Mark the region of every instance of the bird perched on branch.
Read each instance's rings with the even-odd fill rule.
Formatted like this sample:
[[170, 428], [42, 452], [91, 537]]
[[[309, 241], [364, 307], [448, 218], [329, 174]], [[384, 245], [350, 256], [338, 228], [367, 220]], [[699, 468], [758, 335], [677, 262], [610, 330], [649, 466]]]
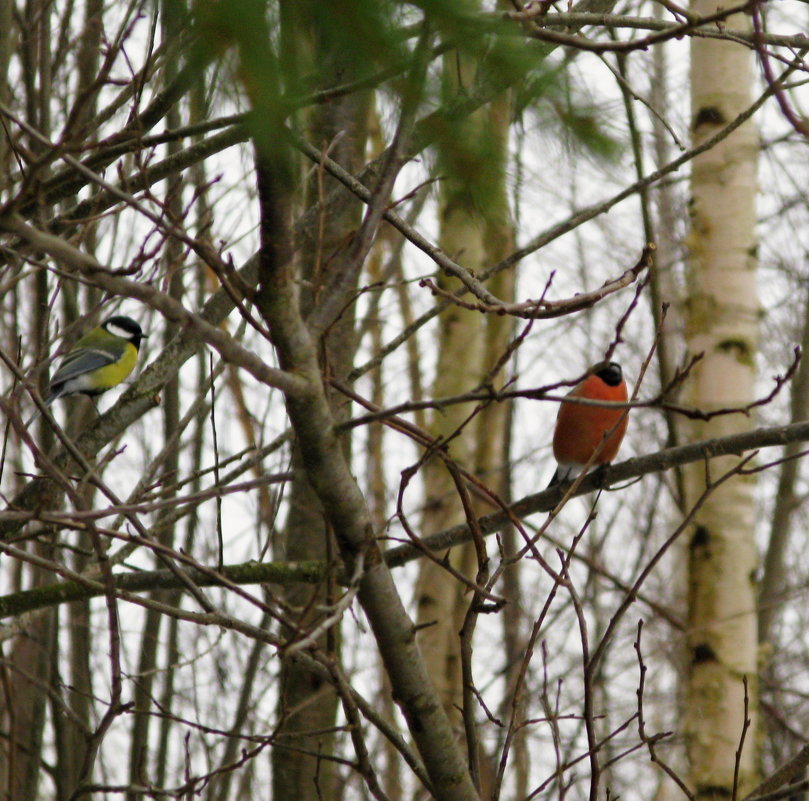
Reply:
[[[612, 462], [617, 453], [627, 428], [627, 410], [562, 401], [559, 408], [553, 440], [553, 452], [558, 465], [549, 487], [579, 475], [589, 462], [594, 467]], [[566, 397], [597, 401], [626, 402], [628, 398], [626, 384], [619, 364], [611, 361], [598, 363], [589, 369], [584, 379], [571, 390]]]
[[[49, 393], [44, 402], [49, 407], [56, 399], [76, 394], [97, 396], [123, 382], [131, 373], [137, 362], [141, 340], [146, 337], [137, 321], [125, 316], [113, 316], [81, 337], [63, 358], [51, 380]], [[38, 417], [38, 412], [29, 423]]]

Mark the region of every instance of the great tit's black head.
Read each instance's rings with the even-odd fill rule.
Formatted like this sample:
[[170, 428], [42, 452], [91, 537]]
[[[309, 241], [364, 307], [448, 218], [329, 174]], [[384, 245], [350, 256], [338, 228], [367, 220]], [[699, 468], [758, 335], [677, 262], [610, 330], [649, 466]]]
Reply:
[[603, 362], [598, 364], [593, 367], [591, 372], [599, 377], [609, 386], [618, 386], [623, 380], [622, 370], [620, 365], [616, 362], [609, 362]]
[[143, 332], [139, 324], [131, 318], [126, 316], [112, 316], [102, 324], [102, 328], [112, 335], [128, 340], [134, 345], [136, 349], [139, 349], [141, 340], [147, 336]]

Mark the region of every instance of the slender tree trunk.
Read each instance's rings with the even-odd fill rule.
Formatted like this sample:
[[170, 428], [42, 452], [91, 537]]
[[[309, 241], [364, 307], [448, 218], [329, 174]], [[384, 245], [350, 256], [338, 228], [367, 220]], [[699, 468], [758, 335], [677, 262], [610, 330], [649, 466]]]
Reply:
[[[477, 142], [481, 150], [458, 148], [448, 141], [441, 166], [445, 177], [441, 188], [440, 246], [474, 273], [501, 259], [513, 248], [513, 231], [507, 199], [505, 177], [509, 101], [507, 96], [467, 120], [454, 134], [464, 142]], [[458, 638], [471, 600], [467, 588], [432, 561], [422, 563], [416, 592], [419, 624], [425, 625], [419, 636], [420, 646], [447, 713], [455, 718], [464, 701]], [[498, 386], [502, 381], [502, 373], [494, 369], [506, 348], [513, 329], [512, 319], [451, 307], [441, 316], [438, 360], [432, 393], [436, 398], [465, 392], [485, 381]], [[457, 404], [434, 415], [431, 430], [435, 436], [450, 437], [461, 427], [462, 433], [451, 441], [449, 455], [476, 473], [497, 492], [502, 490], [502, 462], [508, 410], [501, 404], [487, 406], [472, 422], [466, 422], [474, 407]], [[424, 465], [424, 484], [426, 489], [423, 534], [462, 522], [464, 514], [452, 478], [441, 460], [433, 458]], [[444, 62], [445, 80], [451, 92], [460, 91], [472, 82], [476, 67], [455, 54]], [[453, 549], [450, 556], [453, 566], [470, 577], [476, 576], [475, 548], [470, 544]], [[491, 290], [508, 301], [514, 293], [514, 274], [501, 273], [492, 284]], [[489, 761], [480, 759], [482, 795], [487, 796]], [[492, 510], [477, 504], [478, 513]], [[456, 288], [444, 277], [445, 288]]]
[[[168, 648], [161, 648], [160, 640], [165, 616], [153, 609], [148, 609], [145, 615], [134, 695], [134, 709], [129, 759], [129, 780], [132, 785], [141, 785], [155, 771], [160, 778], [165, 770], [165, 765], [155, 766], [150, 757], [153, 710], [153, 699], [156, 693], [157, 669], [161, 655], [165, 662], [160, 676], [165, 683], [163, 689], [164, 699], [171, 696], [175, 656], [172, 652], [170, 636]], [[162, 254], [163, 266], [168, 279], [168, 291], [171, 296], [181, 302], [185, 294], [182, 264], [182, 245], [176, 238], [169, 238]], [[162, 394], [163, 442], [170, 441], [180, 422], [180, 378], [176, 376], [166, 384]], [[175, 496], [180, 456], [178, 443], [167, 455], [161, 474], [162, 496], [167, 500]], [[181, 219], [183, 214], [182, 192], [184, 181], [182, 175], [175, 175], [167, 182], [165, 204], [175, 219]], [[162, 544], [172, 548], [175, 544], [176, 530], [170, 511], [160, 516], [156, 527]], [[171, 12], [172, 4], [161, 2], [161, 21], [165, 40], [177, 35], [179, 21]], [[166, 121], [170, 128], [179, 127], [181, 120], [179, 108], [175, 105], [167, 112]], [[168, 345], [178, 332], [178, 326], [167, 321], [164, 336], [164, 345]], [[181, 592], [173, 591], [158, 595], [168, 604], [179, 604]], [[178, 64], [170, 61], [167, 65], [166, 80], [169, 84], [177, 74]], [[171, 155], [179, 149], [179, 143], [169, 141], [166, 154]], [[135, 801], [139, 796], [135, 793], [127, 793], [127, 801]]]
[[[54, 724], [58, 716], [63, 721], [64, 739], [58, 755], [56, 777], [59, 799], [67, 799], [76, 788], [87, 747], [86, 733], [92, 729], [92, 700], [94, 696], [91, 659], [93, 648], [90, 602], [84, 601], [68, 605], [67, 611], [68, 623], [66, 632], [61, 627], [56, 636], [57, 641], [68, 641], [70, 668], [69, 690], [61, 686], [53, 686], [54, 698], [64, 694], [64, 703], [70, 706], [72, 715], [64, 715], [61, 710], [54, 709]], [[84, 27], [77, 59], [77, 79], [76, 95], [85, 98], [76, 122], [82, 124], [91, 118], [96, 110], [95, 95], [89, 92], [89, 87], [97, 76], [102, 36], [102, 17], [103, 5], [101, 0], [89, 0], [85, 8]], [[80, 574], [87, 569], [92, 546], [87, 534], [77, 534], [77, 546], [74, 558], [74, 569]], [[84, 413], [78, 416], [69, 431], [77, 435], [97, 414], [90, 404], [85, 404]], [[72, 306], [66, 315], [67, 320], [75, 320], [81, 313], [76, 292], [70, 292], [65, 286], [62, 297]], [[96, 226], [89, 226], [83, 238], [83, 246], [87, 252], [94, 253], [96, 244]], [[98, 300], [99, 293], [92, 288], [84, 288], [87, 309], [92, 309]], [[91, 508], [95, 489], [91, 484], [80, 489], [87, 508]], [[54, 665], [54, 678], [58, 678], [58, 669]]]
[[[56, 658], [53, 652], [58, 611], [52, 610], [32, 621], [14, 640], [0, 698], [0, 722], [7, 733], [0, 763], [0, 790], [9, 801], [36, 798], [42, 774], [41, 752], [52, 668]], [[26, 72], [25, 111], [27, 122], [48, 136], [50, 132], [51, 67], [51, 8], [49, 3], [29, 0], [20, 11], [19, 21], [20, 29], [19, 56]], [[33, 299], [29, 301], [28, 314], [31, 314], [35, 352], [44, 353], [48, 337], [48, 279], [46, 270], [40, 269], [35, 276]], [[49, 558], [53, 555], [54, 531], [44, 528], [39, 531], [39, 539], [28, 546], [40, 556]], [[33, 567], [22, 572], [32, 587], [50, 580], [46, 572]], [[43, 428], [40, 443], [45, 450], [53, 444], [53, 438]], [[42, 501], [50, 508], [56, 508], [58, 493], [52, 492]], [[43, 147], [31, 137], [27, 143], [32, 153], [40, 153]], [[10, 31], [6, 30], [2, 44], [6, 48], [10, 46]], [[3, 57], [4, 61], [11, 55], [7, 51]]]
[[[785, 462], [781, 465], [775, 505], [772, 517], [761, 585], [759, 618], [759, 640], [764, 646], [776, 638], [777, 622], [784, 599], [783, 592], [788, 583], [788, 567], [785, 558], [791, 532], [793, 514], [800, 506], [801, 501], [796, 486], [799, 476], [801, 461], [797, 458], [803, 449], [799, 443], [788, 443], [784, 449]], [[806, 420], [809, 415], [809, 318], [809, 291], [804, 302], [803, 329], [801, 340], [801, 348], [804, 355], [791, 386], [791, 421], [796, 422]]]
[[[465, 612], [465, 587], [434, 562], [425, 560], [421, 566], [416, 593], [418, 607], [419, 643], [431, 675], [447, 712], [454, 717], [462, 702], [461, 694], [458, 637]], [[480, 271], [486, 262], [485, 225], [470, 189], [470, 172], [479, 167], [472, 152], [466, 161], [461, 154], [456, 162], [452, 139], [442, 145], [441, 171], [446, 175], [440, 189], [440, 247], [472, 272]], [[451, 305], [440, 317], [437, 345], [438, 355], [432, 397], [443, 397], [461, 393], [479, 384], [483, 369], [485, 319], [478, 313]], [[464, 514], [451, 477], [440, 458], [434, 457], [425, 464], [423, 474], [425, 496], [422, 532], [428, 534], [461, 522]], [[464, 425], [462, 435], [454, 437], [449, 447], [449, 455], [468, 469], [474, 465], [478, 421], [466, 422], [473, 406], [456, 404], [432, 416], [430, 428], [434, 436], [444, 438], [452, 436]], [[454, 52], [444, 60], [444, 80], [448, 94], [457, 93], [474, 81], [475, 65]], [[483, 110], [463, 122], [455, 133], [459, 140], [458, 154], [464, 153], [462, 142], [478, 142], [485, 137], [486, 114]], [[468, 545], [453, 549], [450, 558], [454, 567], [467, 575], [474, 572], [474, 549]], [[456, 280], [441, 275], [438, 282], [447, 290], [457, 289]]]
[[[732, 791], [736, 755], [745, 727], [745, 678], [747, 682], [749, 724], [739, 765], [740, 795], [755, 782], [758, 714], [754, 517], [755, 480], [749, 476], [736, 477], [717, 488], [698, 513], [689, 544], [689, 589], [688, 642], [690, 666], [686, 704], [686, 732], [691, 781], [699, 799], [729, 798]], [[687, 340], [691, 354], [705, 354], [691, 375], [686, 390], [688, 402], [705, 410], [743, 405], [753, 400], [759, 312], [756, 284], [755, 223], [757, 133], [749, 121], [719, 145], [698, 157], [693, 164], [687, 326]], [[691, 44], [692, 120], [694, 142], [698, 144], [749, 106], [752, 57], [747, 49], [732, 44], [694, 39]], [[704, 439], [749, 430], [753, 421], [745, 414], [731, 414], [687, 426], [690, 439]], [[692, 505], [710, 477], [715, 480], [739, 460], [726, 456], [686, 470], [686, 499]], [[716, 12], [717, 4], [700, 0], [691, 7], [700, 16]], [[726, 23], [739, 30], [750, 26], [746, 17], [738, 14]]]
[[[279, 716], [282, 720], [278, 743], [272, 754], [273, 779], [272, 798], [278, 800], [315, 797], [319, 788], [326, 798], [337, 798], [334, 763], [316, 756], [333, 754], [334, 738], [328, 732], [334, 727], [337, 711], [337, 696], [323, 677], [309, 672], [295, 661], [282, 663], [280, 679]], [[362, 93], [344, 97], [313, 109], [306, 122], [309, 140], [329, 151], [329, 156], [353, 173], [363, 164], [367, 134], [368, 96]], [[294, 477], [289, 495], [290, 512], [285, 525], [285, 558], [292, 561], [317, 559], [332, 562], [335, 556], [334, 543], [321, 506], [307, 478], [302, 454], [296, 444], [293, 448]], [[330, 271], [342, 270], [346, 243], [359, 221], [360, 205], [348, 198], [339, 211], [323, 219], [318, 238], [305, 242], [299, 254], [305, 287], [301, 293], [301, 308], [305, 316], [318, 304], [321, 289]], [[344, 81], [352, 74], [350, 59], [329, 38], [329, 30], [313, 30], [305, 12], [290, 8], [284, 22], [292, 29], [285, 30], [286, 58], [298, 64], [289, 77], [292, 82], [303, 63], [317, 64], [323, 87]], [[355, 349], [353, 304], [329, 330], [319, 345], [322, 368], [326, 374], [343, 377], [351, 370]], [[292, 608], [302, 610], [297, 622], [300, 631], [305, 631], [319, 615], [318, 609], [331, 601], [334, 590], [328, 581], [315, 589], [302, 585], [286, 588], [283, 595]], [[316, 171], [307, 187], [307, 202], [315, 203], [333, 188], [335, 182]], [[337, 626], [319, 640], [320, 648], [337, 655], [341, 643]], [[343, 419], [349, 409], [338, 396], [330, 398], [336, 419]], [[346, 455], [350, 454], [350, 439], [342, 439]]]
[[[673, 378], [683, 350], [682, 292], [675, 279], [675, 267], [682, 259], [682, 234], [678, 224], [683, 210], [677, 207], [677, 196], [670, 182], [663, 182], [650, 193], [654, 201], [655, 217], [654, 241], [657, 247], [654, 257], [654, 267], [650, 276], [650, 291], [656, 324], [661, 327], [657, 356], [661, 385], [666, 386]], [[650, 89], [651, 108], [666, 108], [669, 90], [670, 71], [667, 46], [663, 45], [654, 49], [652, 56], [653, 68]], [[671, 161], [671, 137], [662, 120], [655, 114], [650, 114], [653, 137], [654, 168], [659, 169]], [[667, 446], [679, 445], [676, 415], [666, 409]], [[682, 505], [681, 472], [676, 472], [677, 486], [677, 503]], [[662, 17], [666, 12], [661, 6], [655, 6], [655, 14]], [[669, 304], [666, 316], [662, 319], [663, 304]]]
[[[8, 77], [9, 66], [11, 62], [12, 55], [13, 11], [14, 4], [13, 0], [0, 0], [0, 103], [8, 105], [11, 93]], [[7, 177], [10, 172], [10, 149], [7, 137], [0, 135], [0, 198], [4, 198], [7, 182]]]

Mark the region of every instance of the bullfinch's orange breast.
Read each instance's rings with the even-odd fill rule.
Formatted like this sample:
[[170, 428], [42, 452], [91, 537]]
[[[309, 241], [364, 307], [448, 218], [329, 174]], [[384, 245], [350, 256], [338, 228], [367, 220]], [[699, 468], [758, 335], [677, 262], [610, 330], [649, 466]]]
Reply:
[[[604, 435], [617, 424], [624, 410], [596, 406], [561, 402], [553, 440], [553, 453], [559, 463], [586, 464], [600, 446], [595, 464], [610, 463], [616, 456], [627, 427], [628, 419], [626, 415], [604, 442]], [[590, 375], [572, 390], [568, 395], [595, 400], [624, 402], [628, 399], [626, 384], [623, 380], [615, 386], [610, 386], [597, 375]]]

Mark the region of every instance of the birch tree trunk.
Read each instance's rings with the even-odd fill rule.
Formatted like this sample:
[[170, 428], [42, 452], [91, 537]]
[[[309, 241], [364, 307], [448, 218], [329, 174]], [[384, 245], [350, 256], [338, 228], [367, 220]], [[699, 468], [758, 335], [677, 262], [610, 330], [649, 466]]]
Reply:
[[[445, 143], [440, 218], [440, 242], [442, 249], [475, 273], [506, 255], [513, 240], [505, 186], [508, 117], [504, 107], [506, 99], [474, 114], [454, 132], [465, 143], [485, 143], [479, 152], [452, 141]], [[421, 569], [417, 591], [419, 624], [425, 624], [418, 641], [447, 712], [462, 705], [461, 674], [459, 660], [459, 634], [470, 598], [465, 587], [434, 562], [425, 561]], [[490, 321], [478, 312], [450, 306], [441, 317], [436, 374], [432, 393], [436, 398], [466, 392], [478, 385], [503, 351], [510, 331], [510, 321], [498, 318]], [[473, 406], [456, 404], [433, 416], [431, 434], [449, 438], [462, 426], [464, 431], [450, 443], [450, 456], [467, 467], [487, 473], [502, 454], [501, 444], [506, 421], [504, 410], [494, 407], [467, 423]], [[465, 518], [450, 475], [439, 458], [425, 464], [425, 508], [422, 531], [427, 534], [460, 522]], [[472, 85], [476, 65], [454, 54], [445, 63], [445, 83], [451, 93]], [[454, 549], [450, 557], [454, 567], [473, 578], [475, 570], [475, 550], [471, 544]], [[513, 294], [513, 277], [507, 274], [493, 291]], [[458, 284], [442, 276], [443, 287], [453, 291]]]
[[[748, 683], [750, 723], [739, 765], [740, 794], [755, 782], [757, 739], [757, 644], [754, 521], [755, 482], [751, 476], [736, 476], [714, 491], [697, 515], [689, 544], [689, 669], [686, 705], [686, 732], [692, 784], [698, 799], [731, 798], [736, 757], [745, 726], [745, 677]], [[686, 389], [687, 401], [704, 410], [743, 406], [753, 400], [759, 312], [756, 284], [755, 223], [757, 132], [749, 121], [718, 145], [693, 161], [688, 299], [686, 311], [686, 337], [691, 354], [705, 354], [691, 375]], [[692, 118], [694, 144], [699, 144], [749, 106], [752, 76], [750, 51], [732, 44], [693, 39], [691, 45]], [[713, 459], [706, 465], [692, 465], [686, 472], [686, 497], [690, 507], [706, 486], [738, 462], [736, 456]], [[689, 425], [687, 435], [696, 441], [751, 429], [752, 420], [740, 412]], [[691, 7], [699, 16], [714, 13], [719, 7], [713, 2], [698, 0]], [[739, 29], [750, 26], [747, 16], [735, 15], [726, 24]]]

